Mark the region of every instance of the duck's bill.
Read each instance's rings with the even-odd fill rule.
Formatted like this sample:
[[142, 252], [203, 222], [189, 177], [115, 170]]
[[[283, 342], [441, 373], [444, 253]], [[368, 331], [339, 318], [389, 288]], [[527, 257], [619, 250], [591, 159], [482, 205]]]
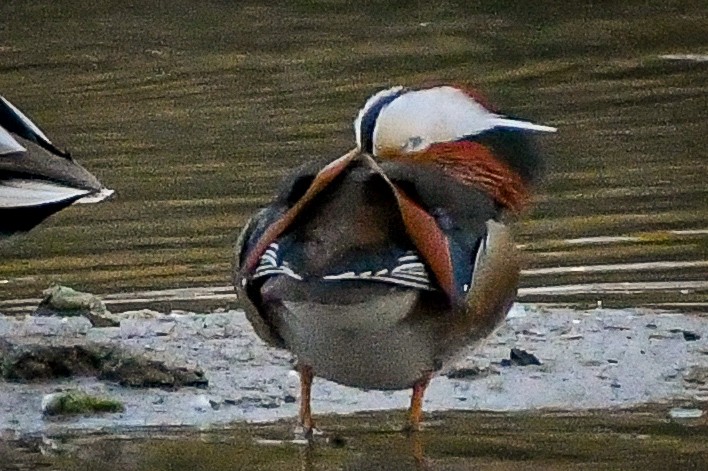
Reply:
[[15, 208], [37, 206], [65, 201], [74, 201], [92, 203], [102, 201], [111, 196], [115, 191], [104, 188], [98, 192], [76, 188], [45, 181], [21, 179], [11, 179], [0, 181], [0, 208]]

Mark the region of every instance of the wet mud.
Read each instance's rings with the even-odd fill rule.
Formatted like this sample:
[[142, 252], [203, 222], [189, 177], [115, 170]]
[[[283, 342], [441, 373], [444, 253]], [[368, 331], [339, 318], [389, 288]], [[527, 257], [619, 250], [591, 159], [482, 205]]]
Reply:
[[[240, 421], [261, 422], [296, 416], [299, 389], [297, 375], [292, 369], [292, 359], [287, 352], [267, 347], [257, 338], [241, 310], [201, 314], [174, 312], [147, 318], [127, 316], [118, 327], [94, 327], [84, 317], [52, 318], [30, 316], [0, 317], [0, 339], [4, 345], [3, 372], [5, 381], [0, 382], [0, 429], [19, 435], [67, 430], [105, 430], [130, 427], [192, 426], [197, 428], [220, 426]], [[577, 311], [516, 304], [505, 324], [477, 348], [470, 347], [429, 385], [424, 406], [427, 411], [455, 409], [509, 411], [545, 409], [581, 410], [627, 408], [649, 403], [708, 401], [708, 317], [644, 310], [605, 310]], [[403, 409], [408, 405], [410, 391], [364, 391], [317, 379], [313, 389], [313, 409], [316, 414], [348, 414], [361, 411]], [[60, 422], [46, 421], [41, 406], [44, 396], [55, 392], [74, 389], [108, 396], [126, 405], [124, 413], [72, 418]], [[62, 373], [59, 377], [46, 377], [52, 367]]]

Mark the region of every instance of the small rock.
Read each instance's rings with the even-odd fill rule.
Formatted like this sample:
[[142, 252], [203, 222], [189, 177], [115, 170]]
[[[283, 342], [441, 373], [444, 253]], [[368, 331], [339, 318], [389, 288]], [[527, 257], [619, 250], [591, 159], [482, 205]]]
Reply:
[[466, 367], [454, 369], [444, 375], [451, 379], [470, 379], [479, 377], [481, 372], [480, 368], [474, 367]]
[[145, 308], [137, 310], [125, 311], [120, 313], [116, 313], [113, 315], [122, 320], [127, 319], [133, 320], [146, 319], [156, 319], [164, 316], [163, 314], [157, 311]]
[[630, 327], [623, 326], [619, 325], [606, 325], [603, 328], [605, 329], [603, 330], [620, 331], [630, 330]]
[[650, 334], [649, 337], [650, 340], [660, 340], [673, 338], [671, 336], [660, 334]]
[[510, 354], [510, 361], [514, 364], [519, 366], [538, 365], [542, 364], [540, 360], [534, 355], [521, 349], [516, 348], [512, 348]]
[[245, 396], [245, 395], [237, 399], [226, 399], [224, 402], [230, 405], [235, 405], [248, 408], [251, 407], [269, 409], [278, 408], [282, 401], [282, 399], [267, 395], [255, 395]]
[[683, 330], [683, 338], [687, 341], [696, 341], [700, 339], [701, 339], [701, 335], [695, 332]]
[[69, 287], [56, 285], [43, 292], [44, 297], [33, 314], [36, 316], [60, 316], [65, 317], [82, 316], [88, 319], [94, 327], [108, 327], [117, 326], [118, 322], [106, 308], [102, 300], [93, 294], [80, 292]]
[[522, 334], [528, 336], [540, 337], [545, 336], [545, 333], [539, 331], [534, 329], [525, 329], [521, 331]]
[[66, 392], [56, 393], [45, 395], [42, 400], [42, 411], [45, 416], [84, 414], [107, 413], [123, 412], [125, 408], [120, 402], [109, 398], [89, 395], [79, 391], [68, 391]]
[[687, 418], [699, 418], [703, 416], [704, 412], [703, 410], [699, 409], [678, 408], [674, 408], [669, 411], [669, 416], [672, 418], [686, 419]]
[[143, 388], [157, 387], [171, 389], [187, 386], [193, 386], [199, 388], [204, 388], [208, 386], [208, 382], [202, 370], [179, 366], [169, 366], [163, 362], [137, 357], [128, 356], [116, 351], [105, 359], [101, 367], [98, 378], [104, 380], [115, 381], [124, 386]]
[[171, 318], [165, 318], [161, 319], [126, 319], [120, 322], [120, 331], [122, 339], [139, 338], [144, 338], [166, 336], [170, 335], [174, 331], [176, 323]]
[[283, 398], [283, 402], [286, 403], [295, 403], [297, 400], [298, 399], [294, 396], [290, 394], [286, 394]]

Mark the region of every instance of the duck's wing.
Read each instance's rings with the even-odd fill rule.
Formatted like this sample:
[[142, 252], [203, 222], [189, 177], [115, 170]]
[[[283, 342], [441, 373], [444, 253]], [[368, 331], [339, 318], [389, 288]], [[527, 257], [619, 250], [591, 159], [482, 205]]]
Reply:
[[[355, 151], [351, 151], [343, 156], [323, 165], [320, 161], [313, 164], [308, 164], [296, 171], [294, 175], [285, 180], [285, 184], [272, 204], [260, 211], [254, 217], [246, 226], [240, 238], [242, 244], [237, 249], [236, 269], [243, 275], [257, 267], [260, 258], [272, 242], [288, 228], [308, 204], [337, 178], [359, 154]], [[244, 284], [244, 278], [240, 277], [240, 282]]]
[[[387, 192], [393, 196], [389, 203], [380, 203], [398, 208], [393, 217], [402, 219], [401, 231], [406, 234], [435, 275], [437, 285], [451, 297], [458, 298], [463, 295], [465, 285], [469, 283], [473, 254], [486, 231], [485, 224], [488, 219], [496, 217], [498, 211], [492, 199], [481, 192], [451, 178], [433, 165], [415, 163], [385, 162], [382, 167], [367, 155], [350, 153], [324, 166], [320, 164], [303, 168], [289, 179], [277, 198], [253, 217], [243, 230], [236, 249], [235, 281], [245, 286], [249, 279], [258, 274], [262, 259], [271, 245], [298, 217], [307, 205], [353, 162], [357, 161], [358, 175], [375, 174], [388, 190], [380, 194], [382, 199]], [[355, 212], [355, 207], [331, 215], [332, 218], [341, 218], [340, 228], [353, 225], [347, 220]], [[380, 268], [390, 268], [391, 260], [385, 260]], [[342, 205], [357, 204], [344, 198]], [[352, 190], [359, 184], [349, 182]], [[356, 237], [365, 237], [365, 233], [358, 233]], [[329, 220], [324, 220], [322, 224], [329, 225]], [[464, 264], [455, 260], [468, 260]], [[355, 224], [350, 230], [356, 230]]]
[[10, 150], [13, 147], [17, 148], [17, 142], [13, 143], [12, 137], [7, 135], [11, 133], [25, 140], [33, 142], [44, 149], [51, 154], [71, 159], [70, 154], [57, 148], [37, 125], [33, 122], [21, 111], [5, 98], [0, 95], [0, 125], [4, 132], [0, 132], [0, 152], [3, 152], [3, 145], [6, 145]]
[[0, 97], [0, 209], [28, 208], [46, 205], [59, 205], [63, 207], [80, 200], [84, 202], [95, 202], [104, 199], [113, 193], [107, 189], [90, 172], [73, 160], [69, 154], [57, 148], [36, 124], [5, 98]]
[[481, 339], [497, 326], [505, 316], [516, 298], [520, 269], [520, 254], [514, 242], [509, 227], [501, 221], [502, 213], [489, 195], [450, 178], [433, 167], [421, 164], [406, 164], [398, 162], [384, 162], [380, 165], [399, 192], [404, 192], [426, 212], [434, 217], [436, 224], [444, 235], [450, 263], [438, 265], [450, 273], [435, 277], [453, 279], [449, 296], [453, 303], [453, 309], [462, 315], [454, 316], [454, 322], [461, 324], [454, 331]]
[[283, 346], [282, 341], [265, 311], [260, 308], [259, 294], [253, 291], [249, 284], [262, 258], [270, 246], [293, 222], [313, 199], [325, 189], [343, 172], [356, 156], [356, 152], [351, 152], [333, 161], [317, 161], [303, 165], [285, 179], [273, 201], [267, 206], [256, 212], [247, 222], [241, 232], [236, 243], [233, 270], [233, 282], [237, 295], [243, 306], [247, 316], [260, 338], [274, 346]]
[[463, 332], [469, 332], [476, 339], [482, 338], [489, 334], [506, 316], [516, 298], [520, 274], [520, 253], [514, 242], [510, 229], [504, 224], [495, 220], [488, 220], [486, 224], [486, 235], [481, 239], [476, 253], [469, 290], [465, 297], [465, 315], [458, 320], [463, 324], [459, 330]]

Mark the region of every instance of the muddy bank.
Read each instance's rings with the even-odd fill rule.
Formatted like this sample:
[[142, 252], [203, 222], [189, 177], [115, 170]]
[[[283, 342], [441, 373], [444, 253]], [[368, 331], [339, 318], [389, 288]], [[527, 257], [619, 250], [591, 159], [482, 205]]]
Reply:
[[[138, 427], [189, 426], [208, 428], [239, 421], [260, 422], [293, 417], [297, 409], [298, 382], [287, 353], [267, 348], [255, 337], [241, 310], [197, 314], [177, 311], [148, 318], [136, 316], [122, 320], [118, 327], [94, 327], [84, 317], [0, 317], [0, 342], [5, 346], [3, 363], [6, 379], [0, 382], [0, 428], [5, 434], [54, 433], [75, 429], [98, 430]], [[629, 407], [650, 403], [684, 400], [699, 404], [708, 399], [708, 317], [642, 310], [603, 310], [577, 311], [518, 304], [504, 325], [480, 349], [467, 351], [450, 371], [433, 380], [426, 397], [425, 408], [429, 411], [450, 409], [512, 411], [550, 408], [568, 410]], [[205, 381], [194, 386], [149, 384], [138, 387], [123, 386], [101, 373], [101, 365], [43, 382], [8, 374], [12, 353], [34, 348], [66, 356], [67, 348], [113, 352], [117, 349], [150, 365], [167, 365], [182, 371], [201, 372]], [[408, 405], [409, 392], [360, 391], [317, 379], [313, 391], [316, 414], [347, 414], [360, 411], [402, 409]], [[125, 405], [125, 412], [51, 421], [42, 416], [41, 404], [45, 395], [72, 388], [113, 398]], [[529, 354], [539, 361], [509, 360], [512, 347]]]

